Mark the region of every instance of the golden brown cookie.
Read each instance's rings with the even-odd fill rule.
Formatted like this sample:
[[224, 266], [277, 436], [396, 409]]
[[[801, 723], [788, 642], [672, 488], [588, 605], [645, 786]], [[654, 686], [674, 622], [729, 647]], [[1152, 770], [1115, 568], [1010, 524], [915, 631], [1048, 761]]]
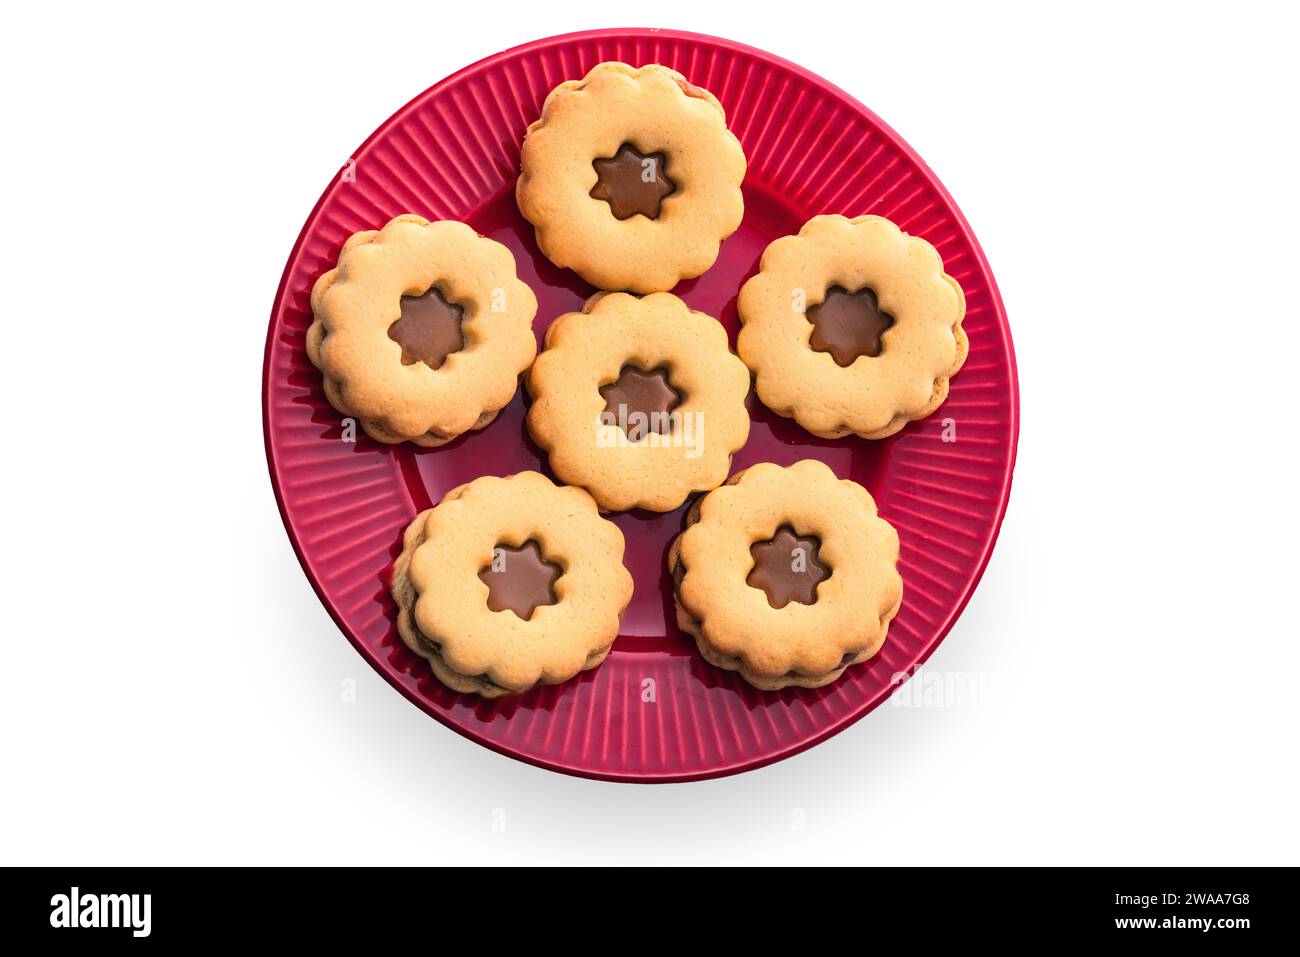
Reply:
[[558, 684], [599, 665], [606, 658], [633, 590], [632, 577], [622, 563], [624, 540], [619, 528], [599, 516], [594, 500], [581, 489], [556, 485], [538, 472], [523, 472], [506, 478], [482, 477], [450, 491], [439, 504], [417, 516], [405, 532], [403, 549], [394, 566], [391, 590], [398, 609], [397, 630], [408, 648], [428, 660], [437, 679], [454, 690], [493, 698], [526, 690], [538, 684]]
[[765, 405], [816, 435], [831, 438], [853, 433], [868, 439], [886, 438], [911, 421], [931, 415], [947, 396], [950, 379], [965, 362], [969, 342], [961, 326], [966, 305], [959, 283], [945, 273], [940, 255], [927, 241], [906, 234], [882, 217], [825, 215], [810, 219], [797, 234], [772, 241], [762, 256], [759, 273], [744, 284], [737, 303], [742, 324], [736, 351], [754, 373], [756, 394]]
[[564, 482], [586, 488], [606, 511], [639, 507], [664, 512], [678, 507], [690, 493], [714, 488], [727, 478], [732, 454], [746, 443], [750, 420], [744, 404], [750, 381], [748, 369], [730, 350], [725, 330], [714, 318], [689, 309], [683, 301], [667, 292], [639, 298], [625, 293], [601, 293], [592, 297], [580, 312], [561, 315], [548, 328], [543, 348], [525, 380], [533, 402], [526, 421], [533, 439], [548, 453], [551, 470]]
[[470, 430], [484, 428], [513, 397], [520, 375], [537, 353], [531, 326], [537, 303], [532, 290], [516, 277], [515, 262], [507, 248], [454, 221], [429, 222], [418, 215], [402, 215], [380, 229], [356, 233], [344, 244], [336, 267], [320, 276], [310, 296], [314, 319], [307, 333], [307, 355], [322, 372], [326, 397], [339, 413], [357, 419], [370, 436], [384, 443], [410, 442], [437, 447]]
[[877, 654], [902, 600], [902, 581], [896, 569], [900, 547], [895, 529], [878, 516], [872, 496], [856, 482], [839, 479], [819, 460], [803, 460], [787, 468], [763, 462], [735, 475], [724, 486], [702, 497], [689, 512], [686, 529], [669, 547], [668, 566], [674, 582], [678, 626], [694, 637], [702, 656], [716, 667], [739, 672], [748, 683], [766, 691], [793, 685], [812, 689], [835, 681], [847, 668]]
[[516, 196], [520, 212], [535, 227], [538, 246], [555, 265], [571, 268], [597, 288], [645, 293], [670, 290], [681, 279], [698, 276], [714, 264], [721, 241], [737, 229], [743, 214], [742, 182], [746, 164], [739, 142], [727, 128], [723, 109], [712, 93], [691, 84], [680, 74], [656, 63], [638, 68], [610, 61], [593, 67], [583, 80], [564, 81], [547, 96], [540, 118], [529, 127], [523, 144]]

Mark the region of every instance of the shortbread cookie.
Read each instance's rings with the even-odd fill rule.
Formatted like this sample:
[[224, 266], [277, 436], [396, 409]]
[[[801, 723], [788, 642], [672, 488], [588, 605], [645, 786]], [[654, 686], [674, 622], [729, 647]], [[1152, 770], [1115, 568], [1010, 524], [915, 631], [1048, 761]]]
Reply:
[[950, 379], [965, 362], [969, 343], [961, 325], [965, 312], [964, 294], [956, 280], [946, 274], [938, 251], [922, 239], [909, 236], [882, 217], [824, 215], [809, 220], [797, 234], [772, 241], [761, 258], [760, 272], [743, 285], [737, 304], [742, 325], [736, 351], [754, 373], [756, 394], [766, 406], [819, 436], [833, 438], [853, 433], [868, 439], [883, 438], [934, 412], [947, 396]]
[[872, 496], [856, 482], [839, 479], [819, 460], [803, 460], [787, 468], [770, 463], [757, 464], [731, 478], [726, 485], [700, 498], [688, 514], [686, 530], [673, 541], [668, 554], [679, 627], [694, 637], [702, 657], [717, 667], [738, 672], [750, 684], [765, 691], [794, 686], [813, 688], [835, 681], [848, 668], [877, 654], [902, 600], [902, 581], [896, 567], [900, 548], [895, 528], [878, 516]]
[[356, 233], [344, 244], [336, 267], [320, 276], [310, 296], [314, 319], [307, 333], [307, 355], [323, 373], [325, 395], [336, 410], [359, 421], [369, 435], [385, 444], [409, 441], [425, 446], [440, 446], [466, 431], [484, 428], [514, 396], [520, 375], [536, 355], [536, 341], [531, 326], [537, 308], [533, 291], [516, 276], [515, 262], [507, 248], [456, 221], [429, 222], [417, 215], [396, 216], [383, 229]]
[[599, 516], [595, 502], [581, 489], [556, 485], [538, 472], [523, 472], [506, 478], [482, 477], [450, 491], [438, 505], [419, 514], [405, 532], [403, 549], [394, 566], [391, 589], [398, 610], [397, 629], [408, 648], [428, 660], [437, 679], [454, 690], [494, 698], [526, 690], [538, 684], [558, 684], [597, 666], [606, 658], [633, 590], [632, 577], [622, 563], [624, 540], [619, 528]]
[[533, 439], [548, 453], [551, 470], [564, 482], [586, 488], [606, 511], [638, 507], [663, 512], [678, 508], [689, 493], [716, 488], [729, 474], [732, 454], [746, 443], [750, 421], [745, 405], [750, 379], [746, 366], [730, 351], [725, 330], [713, 317], [690, 310], [682, 300], [667, 292], [639, 298], [625, 293], [601, 293], [592, 297], [580, 312], [562, 315], [548, 327], [543, 348], [525, 380], [533, 401], [526, 420]]
[[721, 241], [736, 230], [744, 212], [740, 186], [747, 165], [739, 142], [726, 126], [724, 109], [711, 93], [688, 82], [682, 75], [657, 63], [637, 68], [621, 62], [597, 64], [584, 79], [562, 82], [546, 97], [541, 117], [529, 127], [523, 143], [516, 197], [521, 214], [535, 227], [538, 247], [557, 266], [572, 268], [596, 288], [644, 293], [669, 290], [680, 280], [700, 275], [715, 262]]

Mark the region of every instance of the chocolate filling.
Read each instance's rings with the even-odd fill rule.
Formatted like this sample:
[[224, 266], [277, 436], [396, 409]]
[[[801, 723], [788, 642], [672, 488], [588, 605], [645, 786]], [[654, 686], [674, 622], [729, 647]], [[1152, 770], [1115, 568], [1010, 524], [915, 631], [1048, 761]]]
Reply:
[[672, 425], [672, 412], [681, 403], [682, 395], [671, 383], [668, 370], [662, 367], [647, 371], [629, 363], [621, 369], [618, 379], [599, 388], [599, 392], [606, 402], [601, 419], [621, 426], [630, 441], [639, 441], [649, 433], [668, 434]]
[[420, 295], [400, 297], [400, 317], [390, 325], [387, 336], [401, 346], [401, 361], [405, 366], [423, 362], [436, 372], [450, 355], [465, 348], [463, 325], [466, 310], [462, 305], [449, 301], [435, 285]]
[[792, 601], [811, 606], [817, 601], [818, 584], [831, 576], [831, 569], [819, 559], [820, 540], [814, 536], [799, 536], [789, 524], [781, 526], [771, 539], [753, 544], [750, 549], [755, 564], [746, 579], [747, 585], [764, 591], [770, 606], [777, 609], [783, 608]]
[[875, 291], [868, 287], [851, 292], [840, 286], [834, 286], [827, 290], [824, 301], [806, 310], [806, 317], [814, 326], [808, 343], [813, 350], [830, 354], [839, 367], [848, 367], [861, 357], [878, 357], [883, 349], [883, 334], [896, 323], [894, 317], [880, 309]]
[[545, 558], [537, 541], [530, 539], [518, 548], [498, 544], [494, 549], [492, 561], [480, 570], [479, 579], [490, 588], [486, 604], [493, 613], [508, 610], [523, 620], [530, 620], [537, 607], [557, 604], [555, 584], [563, 572], [560, 565]]
[[612, 157], [593, 159], [593, 166], [597, 174], [597, 182], [588, 195], [606, 202], [615, 218], [621, 221], [640, 214], [654, 220], [660, 215], [662, 200], [676, 191], [676, 186], [667, 174], [667, 156], [664, 152], [642, 153], [633, 144], [624, 142]]

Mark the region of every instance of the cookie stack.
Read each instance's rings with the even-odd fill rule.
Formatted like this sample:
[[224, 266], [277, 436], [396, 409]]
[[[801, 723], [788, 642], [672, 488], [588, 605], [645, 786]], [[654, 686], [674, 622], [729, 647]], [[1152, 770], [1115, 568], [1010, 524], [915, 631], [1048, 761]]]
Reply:
[[526, 423], [559, 483], [537, 472], [478, 479], [452, 491], [409, 525], [391, 578], [399, 635], [447, 687], [492, 698], [567, 680], [605, 660], [633, 591], [621, 531], [601, 514], [635, 508], [668, 513], [697, 495], [669, 552], [664, 587], [672, 588], [679, 627], [693, 637], [704, 660], [764, 690], [825, 685], [878, 652], [902, 599], [898, 538], [866, 490], [811, 459], [787, 467], [765, 462], [731, 475], [732, 457], [748, 440], [750, 381], [760, 402], [818, 436], [881, 439], [937, 409], [967, 354], [963, 293], [932, 246], [879, 217], [819, 216], [770, 245], [737, 299], [741, 326], [734, 353], [717, 319], [691, 309], [669, 290], [709, 269], [744, 214], [745, 156], [716, 97], [665, 66], [606, 63], [553, 89], [523, 140], [516, 198], [543, 254], [599, 289], [579, 310], [551, 321], [539, 356], [531, 327], [538, 305], [506, 248], [461, 224], [405, 215], [352, 238], [314, 288], [307, 348], [331, 404], [380, 442], [437, 446], [490, 423], [524, 381], [531, 402]]

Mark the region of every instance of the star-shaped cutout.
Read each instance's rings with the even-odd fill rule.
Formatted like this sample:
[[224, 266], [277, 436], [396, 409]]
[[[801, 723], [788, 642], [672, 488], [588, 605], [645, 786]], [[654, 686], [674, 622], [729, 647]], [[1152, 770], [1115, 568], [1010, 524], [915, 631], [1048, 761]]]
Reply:
[[829, 289], [823, 302], [808, 309], [807, 319], [815, 325], [809, 341], [815, 351], [830, 353], [837, 365], [847, 368], [860, 356], [877, 357], [883, 350], [883, 333], [895, 324], [894, 317], [880, 310], [876, 293], [870, 287], [851, 292], [840, 286], [834, 286]]
[[463, 306], [448, 301], [438, 287], [433, 287], [419, 296], [402, 296], [400, 302], [400, 317], [388, 328], [388, 337], [401, 346], [402, 353], [401, 362], [406, 365], [423, 362], [436, 371], [449, 355], [464, 348], [465, 344], [462, 327], [465, 311]]
[[639, 214], [655, 220], [660, 214], [662, 200], [673, 193], [677, 186], [667, 177], [667, 155], [662, 152], [642, 154], [631, 143], [623, 143], [613, 157], [592, 160], [598, 179], [589, 196], [607, 202], [615, 219], [625, 220]]
[[650, 432], [666, 435], [671, 425], [671, 412], [681, 402], [681, 393], [671, 386], [667, 369], [661, 367], [647, 372], [629, 364], [623, 368], [617, 381], [600, 387], [600, 394], [607, 401], [601, 419], [622, 427], [629, 440], [638, 441]]
[[789, 525], [779, 527], [773, 539], [751, 545], [751, 554], [755, 563], [745, 582], [752, 587], [763, 590], [771, 607], [779, 609], [794, 601], [808, 605], [815, 604], [818, 584], [830, 576], [832, 570], [819, 560], [820, 539], [811, 536], [799, 537]]
[[487, 603], [490, 610], [496, 612], [508, 609], [525, 621], [530, 619], [535, 609], [540, 606], [555, 604], [558, 600], [553, 586], [563, 573], [561, 566], [544, 558], [537, 540], [530, 540], [518, 548], [500, 545], [495, 548], [492, 562], [479, 571], [479, 577], [489, 588]]

